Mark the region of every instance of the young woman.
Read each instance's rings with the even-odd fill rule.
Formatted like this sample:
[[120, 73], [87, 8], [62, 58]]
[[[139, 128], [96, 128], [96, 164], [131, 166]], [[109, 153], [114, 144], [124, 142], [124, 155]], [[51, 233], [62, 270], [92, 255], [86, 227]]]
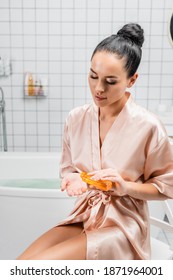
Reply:
[[[155, 116], [136, 104], [127, 89], [132, 87], [138, 76], [137, 71], [141, 58], [141, 48], [144, 40], [143, 31], [139, 25], [131, 23], [124, 26], [118, 33], [103, 40], [95, 49], [92, 56], [88, 80], [94, 103], [73, 109], [69, 114], [65, 124], [60, 172], [62, 179], [62, 190], [67, 192], [69, 196], [78, 196], [76, 204], [71, 214], [63, 221], [42, 236], [31, 245], [18, 259], [99, 259], [150, 259], [150, 239], [147, 200], [162, 200], [173, 197], [173, 155], [167, 135], [163, 126]], [[109, 180], [113, 182], [112, 190], [104, 191], [96, 189], [82, 181], [80, 175], [82, 171], [89, 173], [94, 180]]]

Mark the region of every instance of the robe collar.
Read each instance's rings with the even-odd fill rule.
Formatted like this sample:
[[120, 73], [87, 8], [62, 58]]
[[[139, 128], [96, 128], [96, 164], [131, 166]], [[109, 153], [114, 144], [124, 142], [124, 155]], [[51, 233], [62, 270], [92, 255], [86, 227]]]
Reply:
[[131, 107], [131, 103], [133, 103], [134, 102], [132, 96], [129, 92], [127, 92], [128, 96], [128, 98], [124, 106], [116, 118], [108, 132], [101, 147], [100, 146], [99, 124], [99, 107], [95, 105], [94, 101], [93, 104], [93, 111], [91, 121], [91, 132], [92, 152], [92, 162], [93, 170], [98, 170], [102, 169], [102, 158], [103, 154], [106, 154], [106, 150], [111, 148], [110, 144], [113, 140], [113, 136], [114, 136], [112, 132], [117, 131], [121, 128], [122, 123], [121, 122], [125, 117], [127, 113]]

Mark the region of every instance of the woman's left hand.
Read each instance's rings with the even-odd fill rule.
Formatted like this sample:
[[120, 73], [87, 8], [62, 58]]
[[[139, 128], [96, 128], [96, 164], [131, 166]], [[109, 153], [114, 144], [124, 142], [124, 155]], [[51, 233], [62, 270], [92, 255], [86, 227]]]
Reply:
[[114, 188], [113, 186], [114, 192], [115, 194], [119, 196], [123, 196], [127, 194], [128, 184], [129, 183], [125, 181], [117, 171], [116, 169], [108, 168], [109, 169], [104, 169], [96, 171], [90, 172], [87, 174], [91, 176], [91, 179], [96, 180], [109, 180], [113, 182], [114, 184]]

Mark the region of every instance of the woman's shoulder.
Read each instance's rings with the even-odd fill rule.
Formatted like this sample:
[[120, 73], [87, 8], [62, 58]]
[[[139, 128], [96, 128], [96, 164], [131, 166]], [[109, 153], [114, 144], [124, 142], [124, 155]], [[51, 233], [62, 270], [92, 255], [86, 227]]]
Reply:
[[143, 121], [149, 124], [151, 124], [151, 126], [162, 127], [163, 126], [162, 122], [157, 114], [139, 105], [135, 106], [137, 107], [137, 112], [139, 113], [137, 113], [139, 118], [145, 120]]
[[133, 95], [130, 95], [129, 102], [127, 102], [127, 110], [129, 114], [129, 121], [130, 123], [134, 123], [136, 126], [136, 127], [140, 126], [140, 128], [148, 127], [150, 129], [161, 129], [165, 130], [164, 126], [158, 115], [147, 108], [139, 104], [138, 103], [132, 96]]
[[75, 114], [79, 114], [84, 113], [89, 110], [92, 106], [92, 104], [83, 104], [85, 105], [78, 106], [72, 109], [72, 110], [68, 113], [72, 115]]
[[93, 105], [92, 107], [92, 104], [84, 104], [84, 105], [73, 108], [68, 114], [68, 115], [67, 119], [73, 121], [73, 120], [77, 121], [75, 120], [80, 120], [86, 116], [87, 115], [91, 113]]
[[162, 138], [163, 136], [163, 138], [167, 136], [166, 128], [165, 127], [161, 120], [157, 114], [139, 105], [136, 105], [136, 119], [137, 119], [139, 124], [141, 128], [149, 131], [153, 134], [155, 133], [159, 135], [157, 136]]

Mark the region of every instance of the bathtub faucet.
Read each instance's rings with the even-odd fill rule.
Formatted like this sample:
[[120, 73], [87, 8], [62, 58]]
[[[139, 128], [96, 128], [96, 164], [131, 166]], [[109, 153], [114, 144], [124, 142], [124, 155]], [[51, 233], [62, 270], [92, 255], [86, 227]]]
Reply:
[[5, 105], [4, 94], [3, 90], [0, 86], [1, 97], [0, 98], [0, 116], [2, 112], [2, 119], [3, 135], [3, 141], [4, 151], [7, 151], [7, 139], [6, 124], [5, 109]]

